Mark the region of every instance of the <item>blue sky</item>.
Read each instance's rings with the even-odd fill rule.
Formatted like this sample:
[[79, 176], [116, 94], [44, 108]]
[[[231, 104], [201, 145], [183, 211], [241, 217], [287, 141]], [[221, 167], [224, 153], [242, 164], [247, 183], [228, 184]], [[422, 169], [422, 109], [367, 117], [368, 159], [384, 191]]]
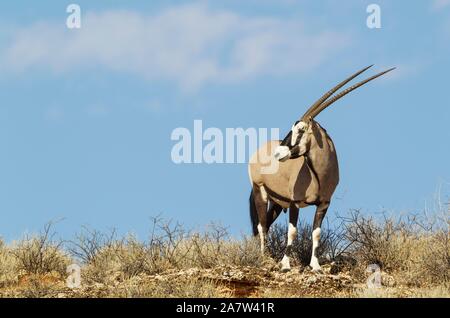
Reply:
[[[375, 64], [373, 72], [393, 66], [399, 67], [395, 72], [354, 92], [317, 117], [334, 141], [338, 152], [341, 179], [329, 215], [357, 207], [372, 213], [383, 211], [412, 213], [422, 210], [441, 185], [448, 198], [450, 148], [449, 143], [450, 1], [442, 0], [409, 3], [397, 1], [345, 1], [247, 0], [249, 1], [77, 1], [81, 8], [82, 29], [69, 31], [65, 26], [67, 1], [28, 1], [0, 3], [0, 176], [0, 235], [8, 240], [20, 237], [25, 231], [37, 231], [46, 221], [64, 218], [56, 227], [61, 236], [70, 237], [84, 224], [101, 229], [116, 227], [122, 232], [133, 232], [144, 239], [150, 225], [149, 218], [158, 214], [180, 221], [188, 227], [202, 227], [213, 220], [229, 226], [233, 234], [250, 232], [247, 205], [250, 188], [246, 164], [174, 165], [170, 156], [174, 142], [170, 140], [171, 131], [178, 127], [193, 128], [194, 119], [202, 119], [204, 127], [243, 127], [280, 128], [283, 135], [307, 107], [338, 81], [366, 65]], [[372, 2], [381, 6], [382, 29], [368, 29], [366, 8]], [[304, 219], [311, 223], [313, 210], [309, 208], [303, 212]]]

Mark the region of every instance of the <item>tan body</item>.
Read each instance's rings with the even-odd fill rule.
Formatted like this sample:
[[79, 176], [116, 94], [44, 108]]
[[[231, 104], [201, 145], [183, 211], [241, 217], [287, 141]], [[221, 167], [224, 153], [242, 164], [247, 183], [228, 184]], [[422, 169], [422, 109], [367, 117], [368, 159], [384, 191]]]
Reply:
[[[279, 162], [278, 172], [275, 174], [265, 174], [261, 169], [266, 165], [257, 162], [257, 156], [265, 153], [269, 153], [273, 154], [276, 148], [280, 145], [280, 141], [270, 141], [259, 149], [252, 159], [256, 161], [249, 164], [249, 174], [253, 185], [264, 188], [270, 200], [278, 204], [284, 208], [289, 208], [293, 202], [299, 208], [308, 205], [307, 202], [314, 202], [318, 199], [319, 183], [316, 176], [309, 166], [305, 157], [301, 157], [283, 162]], [[282, 199], [287, 198], [289, 201]]]
[[[263, 187], [270, 199], [284, 208], [290, 208], [292, 203], [299, 208], [310, 205], [314, 205], [320, 202], [329, 202], [334, 191], [339, 181], [339, 174], [338, 163], [335, 148], [333, 142], [324, 129], [316, 123], [313, 126], [313, 132], [315, 136], [311, 142], [310, 151], [307, 156], [301, 156], [298, 158], [279, 162], [273, 155], [276, 148], [280, 145], [280, 141], [270, 141], [261, 147], [252, 157], [249, 164], [249, 174], [252, 184], [258, 187]], [[259, 160], [257, 158], [267, 158], [268, 154], [278, 166], [278, 172], [271, 174], [264, 173], [264, 169], [269, 163], [265, 159]], [[283, 198], [289, 199], [289, 202]]]

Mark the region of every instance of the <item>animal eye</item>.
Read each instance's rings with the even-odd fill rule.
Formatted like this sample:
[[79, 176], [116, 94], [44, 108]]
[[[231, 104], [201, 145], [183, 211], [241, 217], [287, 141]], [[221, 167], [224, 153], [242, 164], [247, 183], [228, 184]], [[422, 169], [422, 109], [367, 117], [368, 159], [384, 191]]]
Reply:
[[303, 134], [305, 132], [304, 127], [298, 126], [296, 128], [296, 133], [299, 134]]

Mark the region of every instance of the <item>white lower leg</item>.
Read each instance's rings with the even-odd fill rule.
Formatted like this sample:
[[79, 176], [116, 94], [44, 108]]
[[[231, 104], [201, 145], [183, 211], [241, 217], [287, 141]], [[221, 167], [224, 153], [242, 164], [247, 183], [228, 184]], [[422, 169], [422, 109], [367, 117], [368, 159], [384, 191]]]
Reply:
[[313, 231], [312, 236], [313, 245], [312, 248], [312, 255], [310, 265], [314, 271], [317, 271], [321, 269], [318, 259], [316, 255], [316, 251], [319, 245], [321, 229], [318, 227]]
[[287, 243], [286, 252], [281, 262], [282, 268], [281, 266], [281, 270], [286, 270], [284, 271], [290, 270], [290, 263], [289, 256], [291, 252], [292, 244], [296, 236], [297, 232], [296, 226], [290, 223], [289, 222], [288, 233], [288, 238]]
[[263, 228], [261, 224], [258, 224], [257, 229], [258, 227], [258, 232], [260, 237], [261, 251], [262, 254], [264, 254], [265, 244], [265, 234]]

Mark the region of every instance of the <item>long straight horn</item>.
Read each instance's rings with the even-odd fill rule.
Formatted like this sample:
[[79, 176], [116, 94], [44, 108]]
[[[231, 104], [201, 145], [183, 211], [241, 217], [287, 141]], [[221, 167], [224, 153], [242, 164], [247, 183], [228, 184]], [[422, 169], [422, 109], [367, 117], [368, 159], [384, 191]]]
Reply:
[[302, 117], [301, 119], [305, 119], [309, 117], [312, 111], [313, 113], [314, 109], [320, 105], [327, 99], [331, 96], [338, 90], [346, 84], [362, 73], [364, 72], [373, 66], [373, 64], [371, 65], [366, 67], [352, 75], [348, 78], [337, 85], [325, 94], [312, 105], [310, 107], [307, 111]]
[[330, 99], [326, 101], [313, 110], [313, 111], [308, 115], [314, 118], [315, 117], [322, 111], [326, 108], [332, 104], [352, 91], [365, 84], [391, 71], [395, 69], [395, 67], [382, 72], [377, 74], [352, 86], [337, 94]]

